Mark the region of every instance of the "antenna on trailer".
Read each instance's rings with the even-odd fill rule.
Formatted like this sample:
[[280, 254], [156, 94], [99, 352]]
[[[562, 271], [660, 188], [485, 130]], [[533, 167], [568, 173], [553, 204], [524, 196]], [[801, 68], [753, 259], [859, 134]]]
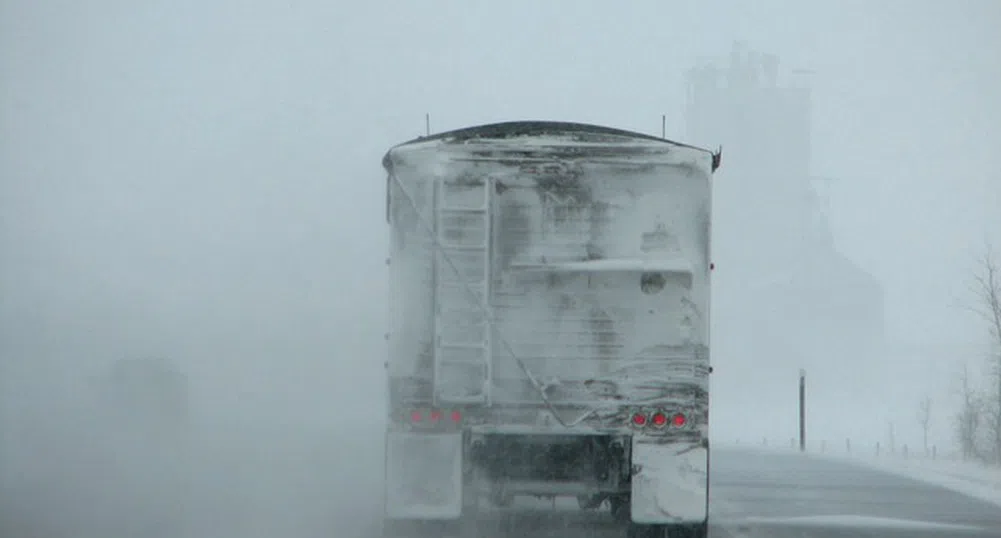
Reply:
[[663, 115], [662, 116], [662, 138], [666, 140], [666, 114], [665, 114]]
[[426, 131], [426, 135], [429, 136], [430, 134], [430, 124], [429, 113], [426, 113], [425, 115]]

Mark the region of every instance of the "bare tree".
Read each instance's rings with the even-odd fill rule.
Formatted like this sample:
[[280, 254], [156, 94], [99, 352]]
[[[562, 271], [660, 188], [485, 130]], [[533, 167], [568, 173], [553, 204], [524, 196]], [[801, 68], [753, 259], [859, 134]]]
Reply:
[[978, 456], [977, 441], [982, 411], [982, 401], [970, 378], [968, 365], [964, 363], [960, 375], [960, 383], [961, 409], [957, 417], [957, 428], [956, 433], [964, 461]]
[[979, 263], [973, 282], [973, 291], [976, 295], [978, 305], [973, 309], [987, 322], [991, 345], [989, 364], [990, 385], [987, 391], [987, 419], [991, 442], [990, 449], [995, 463], [1001, 464], [1001, 270], [994, 257], [992, 248], [988, 245]]
[[930, 425], [932, 401], [930, 396], [926, 396], [919, 401], [918, 418], [920, 424], [922, 428], [923, 436], [923, 448], [926, 455], [928, 454], [928, 434]]

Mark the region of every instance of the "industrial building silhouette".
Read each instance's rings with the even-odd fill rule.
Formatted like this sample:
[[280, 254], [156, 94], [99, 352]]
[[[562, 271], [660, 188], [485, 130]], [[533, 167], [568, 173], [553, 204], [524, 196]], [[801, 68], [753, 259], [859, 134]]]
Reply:
[[876, 365], [884, 346], [884, 293], [881, 283], [836, 249], [823, 203], [810, 168], [811, 94], [807, 72], [789, 72], [781, 83], [778, 57], [746, 50], [736, 43], [726, 66], [700, 65], [689, 71], [686, 118], [688, 141], [706, 147], [723, 146], [723, 164], [714, 181], [714, 242], [713, 357], [717, 367], [732, 370], [725, 378], [761, 388], [765, 394], [778, 388], [784, 393], [772, 403], [783, 407], [793, 395], [796, 374], [801, 367], [825, 380], [824, 385], [860, 391], [876, 385]]

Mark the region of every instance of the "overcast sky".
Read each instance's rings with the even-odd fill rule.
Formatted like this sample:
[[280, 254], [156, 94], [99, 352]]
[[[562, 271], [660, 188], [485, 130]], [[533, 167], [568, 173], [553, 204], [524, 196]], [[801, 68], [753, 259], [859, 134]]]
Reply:
[[328, 407], [329, 391], [381, 389], [386, 240], [382, 156], [389, 146], [423, 133], [425, 111], [435, 131], [510, 119], [571, 119], [658, 134], [661, 114], [668, 114], [668, 137], [684, 139], [684, 71], [702, 59], [725, 59], [734, 39], [780, 57], [783, 68], [812, 68], [814, 93], [813, 172], [833, 179], [832, 212], [837, 246], [886, 284], [888, 336], [895, 341], [979, 345], [982, 332], [961, 309], [967, 278], [986, 233], [1001, 245], [1001, 183], [998, 127], [1001, 123], [1001, 4], [991, 0], [946, 2], [915, 1], [543, 2], [149, 1], [1, 1], [0, 12], [0, 317], [4, 358], [54, 365], [70, 359], [94, 365], [122, 355], [159, 354], [180, 357], [205, 379], [226, 379], [231, 389], [215, 396], [235, 406], [281, 399]]

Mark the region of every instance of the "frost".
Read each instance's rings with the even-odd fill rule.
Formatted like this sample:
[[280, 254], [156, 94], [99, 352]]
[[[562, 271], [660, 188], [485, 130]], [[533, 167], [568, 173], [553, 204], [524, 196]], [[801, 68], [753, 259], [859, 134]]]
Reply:
[[[448, 377], [456, 388], [436, 388], [438, 395], [462, 395], [481, 382], [490, 402], [521, 402], [654, 398], [680, 382], [705, 387], [708, 354], [642, 356], [646, 350], [665, 346], [695, 349], [708, 345], [708, 237], [705, 217], [709, 210], [709, 152], [652, 140], [583, 135], [484, 138], [468, 133], [456, 139], [426, 139], [398, 147], [387, 154], [394, 236], [412, 238], [393, 242], [394, 297], [401, 298], [391, 336], [390, 375], [426, 378], [434, 369], [413, 351], [435, 340], [431, 313], [470, 311], [468, 318], [483, 308], [490, 341], [484, 367]], [[459, 221], [447, 221], [431, 200], [445, 195], [448, 207], [467, 206], [487, 186], [490, 235], [489, 280], [482, 284], [475, 277], [484, 270], [482, 256], [472, 251], [462, 255], [441, 245], [465, 242]], [[450, 322], [448, 341], [487, 342], [482, 328], [469, 326], [464, 335]], [[455, 293], [441, 291], [427, 296], [429, 259], [431, 282], [457, 282]], [[436, 383], [448, 381], [437, 375]]]
[[707, 490], [708, 484], [706, 448], [692, 443], [675, 443], [659, 444], [633, 441], [633, 463], [635, 471], [632, 481], [632, 519], [638, 522], [660, 522], [666, 518], [686, 522], [702, 522], [707, 514]]

